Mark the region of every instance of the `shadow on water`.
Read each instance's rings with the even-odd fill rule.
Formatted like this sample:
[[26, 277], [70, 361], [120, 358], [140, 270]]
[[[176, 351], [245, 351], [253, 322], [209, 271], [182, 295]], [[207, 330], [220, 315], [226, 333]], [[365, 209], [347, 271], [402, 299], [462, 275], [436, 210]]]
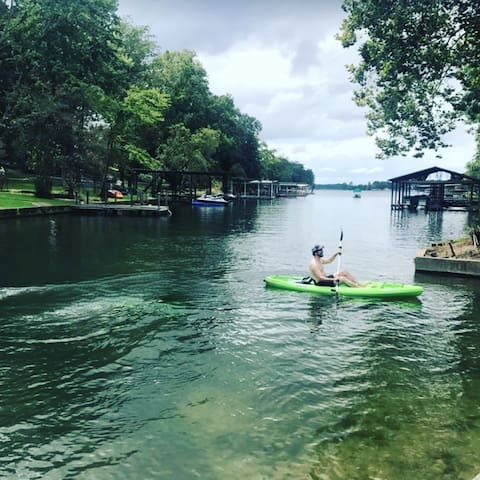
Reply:
[[457, 288], [466, 289], [470, 292], [476, 293], [480, 291], [480, 279], [473, 277], [463, 276], [448, 274], [442, 274], [422, 272], [415, 272], [415, 282], [423, 285], [440, 286], [451, 288]]
[[331, 319], [337, 315], [337, 309], [339, 305], [339, 298], [336, 296], [323, 296], [311, 295], [311, 298], [309, 302], [309, 321], [311, 332], [313, 333], [321, 331], [321, 325]]
[[183, 268], [185, 275], [196, 275], [207, 266], [225, 267], [229, 262], [221, 260], [229, 254], [228, 243], [230, 237], [240, 232], [245, 234], [256, 229], [257, 207], [254, 203], [235, 208], [207, 209], [177, 206], [172, 217], [153, 218], [78, 216], [39, 217], [8, 220], [0, 223], [0, 264], [2, 268], [0, 286], [14, 287], [84, 281], [107, 276], [128, 275], [161, 268], [167, 275], [170, 271], [177, 278], [179, 269]]
[[[416, 297], [408, 298], [387, 298], [383, 299], [363, 297], [344, 297], [337, 295], [328, 296], [320, 295], [309, 295], [309, 321], [312, 333], [321, 331], [321, 326], [325, 323], [333, 320], [338, 321], [339, 319], [348, 321], [348, 314], [355, 316], [363, 312], [374, 311], [389, 312], [389, 314], [394, 314], [401, 315], [405, 312], [412, 314], [417, 314], [421, 312], [422, 308], [422, 303], [421, 299]], [[303, 292], [298, 295], [306, 295]]]

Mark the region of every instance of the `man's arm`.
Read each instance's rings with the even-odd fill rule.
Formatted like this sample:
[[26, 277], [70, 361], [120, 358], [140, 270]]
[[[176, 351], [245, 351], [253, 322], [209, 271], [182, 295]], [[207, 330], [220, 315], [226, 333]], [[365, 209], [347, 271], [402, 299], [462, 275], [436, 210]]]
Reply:
[[323, 259], [322, 258], [322, 263], [327, 264], [328, 264], [332, 263], [335, 258], [339, 255], [339, 252], [335, 252], [335, 253], [330, 256], [330, 257]]

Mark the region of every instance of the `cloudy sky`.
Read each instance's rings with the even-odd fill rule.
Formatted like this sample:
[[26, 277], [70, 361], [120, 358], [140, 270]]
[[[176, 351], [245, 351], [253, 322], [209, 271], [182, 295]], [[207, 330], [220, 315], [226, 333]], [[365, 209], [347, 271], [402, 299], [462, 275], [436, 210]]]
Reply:
[[355, 184], [378, 180], [383, 180], [433, 166], [464, 172], [466, 163], [474, 156], [474, 136], [461, 127], [446, 139], [454, 146], [441, 152], [443, 158], [437, 159], [434, 153], [427, 153], [423, 159], [402, 158], [387, 160], [375, 160], [376, 149], [373, 139], [366, 135], [365, 112], [353, 103], [352, 96], [354, 85], [350, 84], [345, 65], [356, 62], [356, 48], [344, 49], [334, 37], [339, 30], [344, 14], [340, 0], [179, 0], [119, 0], [119, 13], [135, 24], [148, 26], [161, 51], [190, 49], [194, 51], [207, 72], [211, 91], [216, 95], [231, 94], [237, 107], [243, 112], [256, 118], [262, 123], [261, 139], [279, 154], [314, 171], [316, 183], [351, 182]]

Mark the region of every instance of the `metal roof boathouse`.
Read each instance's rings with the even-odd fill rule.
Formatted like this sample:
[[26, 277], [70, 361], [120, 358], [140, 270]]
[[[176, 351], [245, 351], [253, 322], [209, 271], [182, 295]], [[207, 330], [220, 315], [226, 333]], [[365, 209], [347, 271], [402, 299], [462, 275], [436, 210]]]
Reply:
[[391, 210], [406, 210], [415, 211], [419, 208], [423, 208], [427, 211], [439, 211], [452, 208], [467, 210], [480, 209], [480, 179], [439, 167], [433, 167], [390, 179], [391, 185]]

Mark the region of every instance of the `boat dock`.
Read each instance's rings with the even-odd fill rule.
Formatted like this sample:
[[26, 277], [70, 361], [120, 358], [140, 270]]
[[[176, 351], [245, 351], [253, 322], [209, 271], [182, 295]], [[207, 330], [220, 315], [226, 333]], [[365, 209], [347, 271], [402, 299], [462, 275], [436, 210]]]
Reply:
[[53, 215], [71, 213], [71, 206], [67, 205], [65, 206], [38, 206], [28, 207], [8, 208], [4, 208], [0, 209], [0, 219], [15, 218], [28, 217], [42, 215]]
[[173, 214], [167, 206], [139, 205], [133, 205], [116, 203], [114, 204], [85, 204], [58, 206], [47, 206], [27, 207], [4, 209], [0, 209], [0, 219], [63, 214], [82, 214], [112, 216], [137, 216], [141, 217], [154, 216], [165, 216]]
[[447, 209], [461, 209], [471, 211], [480, 209], [480, 179], [439, 167], [432, 167], [391, 179], [391, 210], [400, 210], [407, 209], [414, 212], [421, 206], [426, 211], [441, 211]]
[[135, 205], [115, 203], [111, 204], [79, 204], [71, 206], [73, 213], [93, 215], [116, 216], [164, 216], [172, 214], [168, 206], [142, 205]]

